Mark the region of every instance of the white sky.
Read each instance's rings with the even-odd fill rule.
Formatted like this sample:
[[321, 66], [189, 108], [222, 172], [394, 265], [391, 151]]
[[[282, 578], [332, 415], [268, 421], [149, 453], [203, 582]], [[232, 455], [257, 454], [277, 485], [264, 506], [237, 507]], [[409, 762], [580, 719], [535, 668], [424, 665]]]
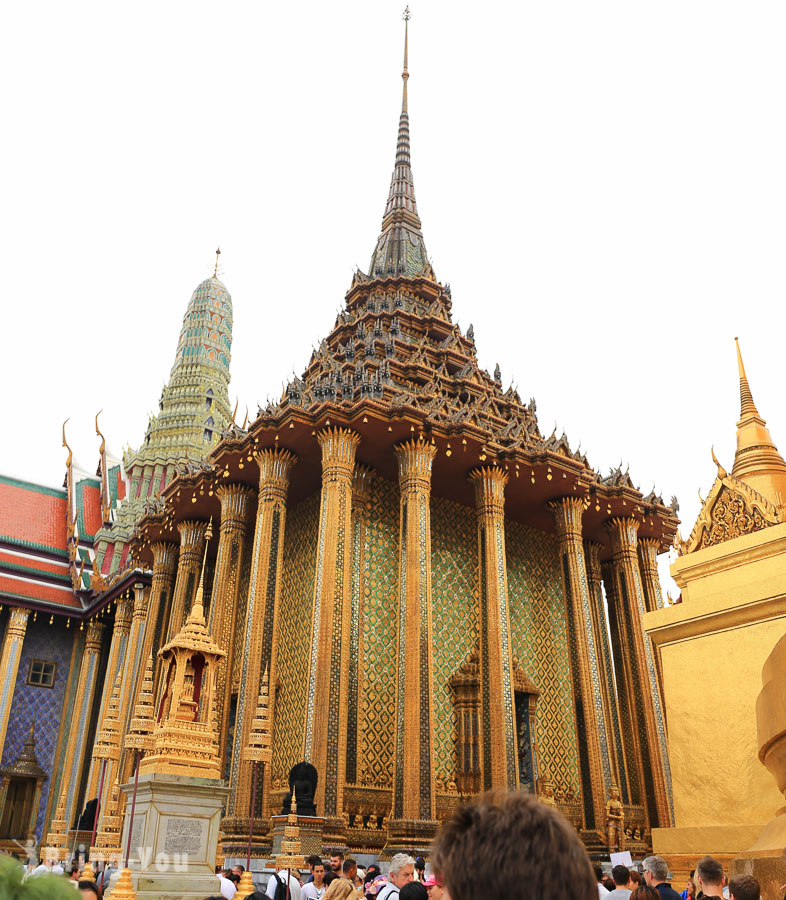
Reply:
[[[524, 400], [535, 395], [543, 434], [557, 425], [604, 473], [621, 459], [646, 494], [654, 482], [666, 500], [677, 494], [687, 537], [714, 475], [710, 445], [727, 468], [732, 464], [738, 396], [733, 336], [740, 335], [754, 398], [785, 451], [786, 423], [782, 399], [786, 128], [784, 117], [786, 6], [781, 2], [487, 2], [412, 0], [409, 91], [413, 170], [426, 243], [439, 278], [452, 285], [455, 317], [465, 329], [473, 321], [481, 364], [516, 382]], [[89, 470], [96, 465], [95, 411], [113, 451], [139, 443], [172, 363], [182, 318], [192, 290], [211, 271], [216, 244], [234, 307], [231, 396], [252, 411], [307, 362], [313, 345], [329, 331], [356, 264], [365, 270], [379, 229], [393, 163], [401, 89], [402, 0], [280, 3], [137, 2], [132, 4], [74, 2], [6, 3], [3, 23], [0, 165], [0, 258], [4, 290], [0, 472], [53, 484], [63, 481], [60, 423], [70, 415], [69, 436], [78, 461]]]

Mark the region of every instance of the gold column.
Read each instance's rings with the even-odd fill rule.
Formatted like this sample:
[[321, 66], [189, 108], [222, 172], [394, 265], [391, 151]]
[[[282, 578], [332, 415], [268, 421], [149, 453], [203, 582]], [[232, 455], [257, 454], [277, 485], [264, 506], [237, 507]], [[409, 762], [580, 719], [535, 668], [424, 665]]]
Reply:
[[605, 808], [612, 782], [611, 761], [606, 738], [606, 727], [598, 674], [598, 657], [592, 623], [592, 617], [582, 539], [583, 501], [576, 497], [563, 497], [548, 504], [556, 523], [568, 615], [568, 630], [578, 742], [585, 830], [598, 833], [605, 844]]
[[627, 774], [621, 739], [621, 728], [616, 688], [614, 682], [614, 669], [610, 648], [602, 584], [602, 576], [600, 558], [601, 545], [591, 540], [584, 540], [585, 556], [592, 620], [593, 633], [598, 657], [598, 670], [607, 740], [611, 760], [612, 778], [619, 788], [624, 802], [630, 802], [628, 798]]
[[351, 584], [351, 518], [355, 452], [361, 438], [349, 429], [329, 428], [319, 432], [318, 439], [322, 452], [322, 484], [316, 569], [314, 587], [313, 618], [304, 746], [304, 758], [316, 767], [319, 777], [315, 801], [319, 815], [334, 819], [342, 816], [347, 747], [347, 701], [348, 693]]
[[361, 720], [363, 673], [363, 609], [367, 520], [371, 469], [356, 463], [353, 477], [352, 510], [351, 592], [349, 667], [347, 710], [346, 784], [357, 784], [358, 764], [362, 751]]
[[90, 622], [87, 627], [87, 633], [79, 671], [62, 770], [62, 789], [61, 794], [66, 832], [71, 828], [76, 812], [75, 805], [79, 800], [77, 794], [87, 751], [86, 743], [91, 711], [93, 704], [100, 659], [102, 636], [104, 625], [98, 622]]
[[395, 448], [399, 469], [400, 503], [399, 604], [397, 659], [397, 702], [396, 706], [394, 783], [392, 820], [389, 824], [391, 842], [405, 838], [399, 823], [421, 820], [435, 824], [435, 806], [433, 786], [432, 631], [432, 599], [430, 509], [431, 470], [437, 447], [422, 440], [412, 440]]
[[[233, 818], [235, 828], [244, 829], [239, 820], [248, 815], [251, 792], [251, 763], [242, 761], [241, 755], [248, 739], [258, 699], [261, 676], [266, 666], [269, 673], [269, 684], [274, 687], [276, 679], [277, 641], [280, 588], [286, 515], [286, 503], [290, 471], [298, 458], [287, 449], [265, 449], [256, 454], [259, 470], [259, 489], [250, 586], [242, 650], [242, 661], [235, 730], [232, 752], [227, 818]], [[274, 702], [274, 690], [271, 686], [271, 708]], [[263, 790], [266, 803], [269, 791]], [[227, 835], [232, 827], [223, 829]], [[264, 778], [267, 785], [267, 770]]]
[[168, 625], [167, 640], [171, 640], [181, 629], [190, 610], [199, 580], [204, 544], [204, 537], [207, 523], [199, 520], [186, 520], [176, 524], [180, 537], [180, 551], [171, 609]]
[[17, 607], [9, 609], [9, 618], [0, 654], [0, 754], [4, 746], [14, 694], [22, 648], [24, 642], [29, 614], [29, 610]]
[[216, 492], [221, 504], [219, 541], [209, 614], [208, 628], [216, 642], [228, 655], [218, 661], [216, 680], [216, 718], [219, 740], [219, 759], [224, 762], [228, 738], [232, 668], [237, 626], [237, 607], [240, 578], [243, 562], [243, 552], [250, 504], [254, 493], [251, 488], [238, 484], [220, 485]]
[[646, 609], [649, 612], [663, 607], [663, 602], [658, 570], [657, 559], [660, 542], [654, 538], [643, 538], [638, 540], [638, 555]]
[[630, 516], [608, 519], [606, 526], [611, 537], [616, 587], [616, 608], [617, 628], [625, 640], [625, 652], [618, 653], [626, 685], [625, 698], [628, 705], [628, 722], [637, 738], [630, 742], [643, 791], [643, 799], [650, 827], [671, 827], [673, 820], [671, 801], [671, 780], [664, 723], [657, 682], [657, 676], [650, 643], [644, 632], [641, 619], [645, 611], [645, 603], [637, 556], [637, 541], [638, 521]]
[[476, 468], [469, 476], [474, 484], [478, 525], [479, 567], [480, 577], [479, 598], [480, 663], [483, 789], [501, 786], [514, 791], [518, 786], [514, 696], [513, 689], [505, 544], [504, 495], [507, 475], [499, 466]]
[[[97, 733], [103, 726], [104, 718], [113, 691], [118, 670], [126, 663], [126, 654], [132, 619], [133, 602], [126, 594], [117, 599], [114, 622], [97, 722]], [[101, 764], [95, 755], [92, 754], [85, 794], [86, 801], [96, 797], [99, 788]], [[107, 772], [104, 782], [104, 790], [106, 794], [112, 762], [107, 765]], [[103, 809], [103, 797], [100, 804]]]

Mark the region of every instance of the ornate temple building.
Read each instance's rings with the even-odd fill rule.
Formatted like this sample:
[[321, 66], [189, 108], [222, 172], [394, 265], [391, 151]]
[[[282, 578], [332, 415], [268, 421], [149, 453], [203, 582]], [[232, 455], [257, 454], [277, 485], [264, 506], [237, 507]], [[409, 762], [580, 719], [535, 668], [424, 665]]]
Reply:
[[[783, 778], [775, 782], [763, 762], [775, 771], [776, 754], [768, 747], [783, 724], [783, 659], [774, 652], [786, 633], [786, 466], [755, 403], [738, 345], [737, 349], [740, 386], [740, 416], [737, 426], [737, 447], [730, 473], [712, 454], [717, 473], [688, 539], [675, 541], [679, 555], [671, 569], [682, 594], [679, 602], [665, 609], [649, 612], [643, 620], [658, 657], [668, 726], [675, 818], [674, 827], [656, 829], [653, 844], [679, 876], [686, 875], [707, 852], [728, 864], [755, 848], [766, 823], [783, 807]], [[764, 682], [773, 681], [757, 723], [757, 701]], [[749, 854], [756, 857], [773, 848], [765, 843]], [[777, 855], [782, 856], [785, 843], [781, 843]], [[783, 893], [772, 889], [773, 898]]]
[[[100, 794], [99, 835], [116, 834], [123, 803], [117, 787], [130, 779], [134, 754], [121, 746], [141, 700], [161, 713], [169, 696], [166, 658], [174, 638], [203, 619], [217, 659], [210, 697], [220, 771], [229, 789], [221, 827], [223, 856], [244, 859], [251, 810], [256, 857], [271, 856], [273, 814], [289, 799], [291, 767], [305, 759], [318, 770], [315, 801], [325, 845], [378, 854], [427, 847], [441, 819], [464, 797], [490, 787], [535, 790], [572, 820], [590, 850], [602, 855], [610, 846], [646, 850], [652, 828], [672, 825], [671, 780], [657, 664], [640, 622], [646, 611], [664, 607], [655, 559], [673, 543], [677, 505], [640, 492], [621, 469], [603, 477], [561, 436], [540, 434], [535, 405], [478, 366], [473, 327], [464, 334], [452, 319], [450, 287], [439, 281], [427, 256], [410, 163], [406, 38], [403, 90], [394, 168], [382, 223], [367, 273], [356, 272], [337, 321], [297, 379], [246, 428], [231, 421], [227, 393], [232, 301], [215, 277], [199, 286], [189, 306], [172, 375], [139, 451], [114, 464], [103, 447], [98, 478], [88, 480], [96, 501], [90, 524], [75, 531], [71, 496], [82, 482], [72, 471], [52, 521], [51, 555], [40, 550], [40, 571], [73, 571], [89, 534], [82, 580], [67, 591], [79, 608], [50, 607], [30, 590], [4, 593], [3, 692], [0, 698], [4, 766], [14, 764], [42, 689], [33, 685], [32, 655], [47, 662], [46, 640], [61, 648], [45, 749], [35, 749], [47, 779], [37, 808], [22, 815], [36, 839], [62, 846], [86, 827], [78, 812]], [[246, 752], [263, 687], [269, 682], [272, 749], [252, 810], [252, 765]], [[9, 542], [32, 551], [44, 541], [32, 533]], [[3, 781], [6, 799], [24, 792], [10, 776]], [[189, 707], [204, 720], [196, 692]], [[206, 557], [200, 603], [194, 601]], [[62, 728], [50, 733], [62, 709]]]

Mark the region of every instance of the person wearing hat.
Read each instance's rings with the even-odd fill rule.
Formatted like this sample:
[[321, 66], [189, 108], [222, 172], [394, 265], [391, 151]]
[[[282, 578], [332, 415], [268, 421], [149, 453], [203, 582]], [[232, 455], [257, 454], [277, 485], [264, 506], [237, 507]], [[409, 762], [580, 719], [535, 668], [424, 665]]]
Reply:
[[442, 900], [445, 894], [444, 887], [441, 879], [432, 873], [423, 883], [428, 893], [429, 900]]

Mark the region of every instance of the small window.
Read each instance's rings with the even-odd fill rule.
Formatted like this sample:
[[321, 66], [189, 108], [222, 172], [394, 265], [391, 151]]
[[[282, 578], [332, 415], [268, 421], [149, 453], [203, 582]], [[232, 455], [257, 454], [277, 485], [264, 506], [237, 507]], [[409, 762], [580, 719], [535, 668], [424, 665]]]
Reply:
[[54, 684], [56, 672], [56, 663], [47, 661], [32, 659], [30, 665], [27, 681], [28, 685], [53, 688]]

